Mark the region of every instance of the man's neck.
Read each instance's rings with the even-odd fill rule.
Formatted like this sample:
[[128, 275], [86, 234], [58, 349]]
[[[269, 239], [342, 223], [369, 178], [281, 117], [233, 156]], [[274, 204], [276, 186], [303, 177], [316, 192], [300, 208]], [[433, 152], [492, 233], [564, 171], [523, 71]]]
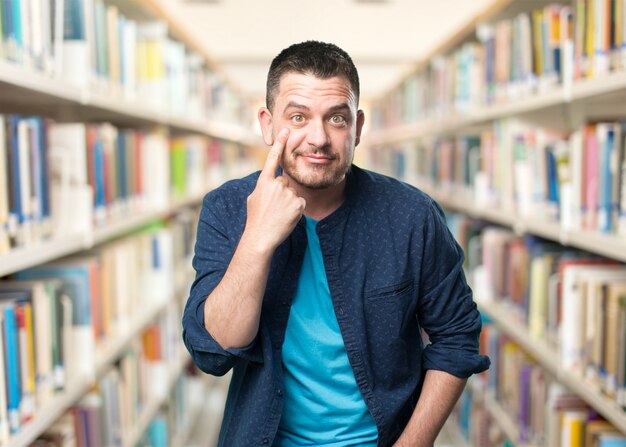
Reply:
[[346, 177], [340, 183], [325, 189], [315, 190], [306, 188], [296, 185], [295, 188], [299, 196], [305, 199], [306, 203], [304, 214], [309, 217], [318, 221], [323, 219], [331, 214], [341, 206], [345, 198], [346, 183]]

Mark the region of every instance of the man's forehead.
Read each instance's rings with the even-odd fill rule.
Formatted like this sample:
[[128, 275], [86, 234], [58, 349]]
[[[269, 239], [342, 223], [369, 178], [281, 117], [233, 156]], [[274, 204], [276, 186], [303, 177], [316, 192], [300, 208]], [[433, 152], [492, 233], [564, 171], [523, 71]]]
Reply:
[[293, 96], [306, 98], [310, 96], [313, 99], [328, 96], [344, 97], [346, 101], [355, 102], [355, 96], [350, 83], [345, 77], [340, 76], [336, 76], [328, 78], [321, 78], [311, 74], [307, 74], [290, 72], [283, 75], [280, 80], [278, 92], [278, 96], [286, 99]]

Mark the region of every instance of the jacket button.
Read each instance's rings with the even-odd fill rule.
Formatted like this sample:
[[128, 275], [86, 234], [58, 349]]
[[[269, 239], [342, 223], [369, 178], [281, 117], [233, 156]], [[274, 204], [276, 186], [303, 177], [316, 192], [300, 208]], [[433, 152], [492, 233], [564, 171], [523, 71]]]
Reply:
[[277, 391], [277, 395], [280, 397], [282, 397], [283, 393], [281, 389], [278, 389]]
[[262, 439], [262, 443], [267, 445], [268, 443], [269, 445], [269, 438], [266, 437]]

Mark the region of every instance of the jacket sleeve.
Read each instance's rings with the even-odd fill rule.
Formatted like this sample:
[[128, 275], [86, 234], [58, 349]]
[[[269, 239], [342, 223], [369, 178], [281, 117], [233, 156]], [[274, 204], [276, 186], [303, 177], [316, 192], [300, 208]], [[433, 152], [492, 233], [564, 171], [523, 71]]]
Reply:
[[240, 235], [234, 236], [232, 229], [237, 226], [232, 221], [229, 229], [224, 223], [226, 209], [217, 192], [213, 191], [205, 196], [198, 224], [193, 265], [196, 272], [195, 280], [192, 284], [183, 315], [183, 340], [195, 363], [201, 370], [207, 373], [220, 376], [226, 374], [240, 359], [261, 362], [262, 358], [255, 339], [248, 347], [235, 349], [223, 349], [206, 329], [204, 323], [204, 304], [208, 296], [219, 283], [223, 277], [235, 251]]
[[433, 201], [426, 219], [424, 230], [424, 250], [422, 261], [418, 315], [419, 323], [428, 335], [430, 343], [423, 351], [423, 364], [425, 369], [443, 370], [458, 377], [465, 378], [488, 369], [490, 362], [488, 357], [479, 354], [479, 338], [482, 326], [480, 314], [472, 297], [472, 291], [466, 281], [463, 269], [464, 256], [461, 248], [455, 241], [446, 224], [442, 209]]

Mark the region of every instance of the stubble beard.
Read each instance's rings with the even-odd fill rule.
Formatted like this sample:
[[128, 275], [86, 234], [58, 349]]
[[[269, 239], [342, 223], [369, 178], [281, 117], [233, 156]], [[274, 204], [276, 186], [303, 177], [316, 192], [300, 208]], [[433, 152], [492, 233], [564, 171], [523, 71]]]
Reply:
[[[354, 147], [351, 154], [337, 164], [336, 159], [337, 155], [333, 155], [335, 158], [330, 165], [317, 165], [308, 163], [305, 169], [299, 168], [297, 163], [298, 159], [305, 151], [295, 151], [283, 159], [283, 171], [293, 180], [300, 185], [310, 189], [317, 190], [325, 189], [338, 184], [344, 179], [351, 166], [354, 156]], [[314, 153], [329, 154], [328, 150], [318, 150]], [[311, 153], [314, 151], [306, 151], [306, 153]]]

